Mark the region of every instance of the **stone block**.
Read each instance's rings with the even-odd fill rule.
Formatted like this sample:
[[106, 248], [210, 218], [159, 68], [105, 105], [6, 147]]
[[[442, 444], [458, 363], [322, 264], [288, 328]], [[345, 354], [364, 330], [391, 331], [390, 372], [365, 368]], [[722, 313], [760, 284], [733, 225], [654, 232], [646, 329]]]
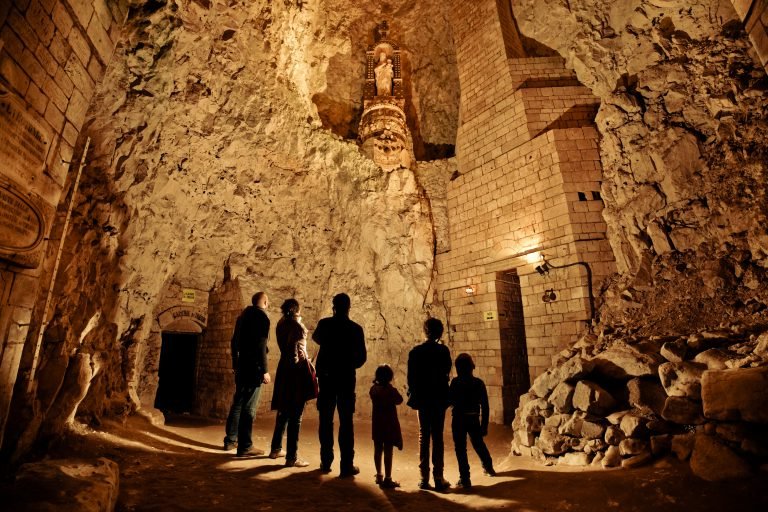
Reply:
[[712, 370], [719, 370], [726, 369], [726, 362], [732, 358], [728, 353], [722, 350], [713, 348], [704, 351], [696, 355], [693, 360], [694, 362], [706, 365], [707, 369]]
[[620, 424], [620, 428], [626, 437], [633, 437], [641, 434], [645, 429], [645, 419], [631, 412], [623, 417]]
[[684, 397], [668, 397], [662, 412], [662, 418], [670, 422], [687, 425], [698, 425], [704, 423], [703, 411], [701, 403]]
[[606, 428], [604, 439], [607, 444], [614, 446], [618, 446], [621, 441], [625, 439], [625, 435], [622, 430], [617, 425], [611, 425]]
[[87, 27], [94, 11], [92, 4], [92, 0], [66, 0], [69, 4], [77, 19], [81, 26]]
[[655, 414], [660, 415], [665, 403], [667, 396], [662, 386], [654, 380], [639, 378], [634, 378], [628, 382], [627, 386], [629, 394], [628, 402], [632, 406], [646, 412], [651, 412]]
[[7, 22], [28, 49], [35, 49], [38, 43], [38, 38], [33, 29], [25, 18], [20, 15], [17, 10], [11, 10], [7, 20]]
[[88, 106], [88, 102], [84, 96], [79, 90], [75, 90], [72, 95], [66, 112], [66, 118], [79, 130], [84, 121]]
[[582, 452], [570, 452], [565, 454], [557, 460], [559, 465], [576, 466], [586, 466], [590, 464], [592, 458], [589, 454]]
[[569, 435], [567, 436], [577, 437], [581, 436], [581, 431], [583, 420], [583, 414], [578, 411], [573, 414], [573, 415], [560, 425], [558, 432], [563, 435]]
[[566, 452], [569, 446], [570, 446], [568, 440], [565, 436], [560, 435], [556, 429], [545, 427], [536, 441], [536, 446], [541, 449], [545, 455], [560, 455]]
[[17, 306], [25, 308], [33, 308], [36, 297], [39, 280], [39, 278], [17, 273], [14, 277], [8, 302], [9, 306]]
[[594, 440], [598, 440], [602, 438], [606, 430], [605, 425], [592, 421], [584, 420], [581, 427], [581, 434], [585, 439]]
[[592, 371], [594, 364], [592, 361], [586, 360], [579, 356], [574, 356], [557, 369], [557, 374], [560, 381], [568, 381], [572, 382], [581, 379], [586, 376]]
[[57, 32], [54, 36], [48, 48], [48, 50], [59, 65], [63, 66], [70, 57], [73, 51], [72, 48], [67, 39]]
[[662, 358], [657, 354], [647, 353], [643, 353], [640, 348], [624, 343], [616, 343], [607, 350], [595, 356], [592, 360], [595, 365], [593, 370], [614, 379], [628, 379], [633, 377], [652, 376], [656, 375]]
[[684, 397], [697, 400], [701, 398], [701, 383], [702, 373], [706, 370], [706, 366], [698, 363], [686, 362], [668, 362], [659, 366], [658, 370], [661, 383], [667, 395], [671, 397]]
[[99, 56], [104, 64], [109, 63], [112, 53], [114, 49], [114, 45], [103, 25], [95, 15], [91, 20], [88, 26], [87, 31], [88, 38], [90, 39], [96, 49]]
[[598, 385], [589, 381], [579, 381], [576, 386], [573, 397], [573, 403], [574, 407], [582, 411], [594, 414], [601, 415], [606, 413], [616, 405], [616, 401], [608, 392]]
[[679, 460], [687, 460], [692, 452], [695, 440], [695, 434], [691, 433], [672, 435], [670, 447], [672, 452], [676, 455]]
[[560, 382], [554, 389], [548, 398], [548, 402], [553, 405], [555, 411], [559, 413], [569, 413], [573, 410], [572, 401], [573, 394], [575, 390], [574, 386], [565, 382]]
[[607, 449], [601, 463], [604, 468], [615, 467], [620, 465], [622, 461], [622, 457], [618, 446], [611, 445]]
[[661, 355], [669, 362], [681, 362], [685, 360], [688, 348], [686, 342], [679, 340], [664, 343], [660, 351]]
[[[87, 97], [90, 97], [94, 88], [94, 83], [90, 76], [78, 57], [73, 53], [64, 66], [64, 70], [70, 82]], [[66, 89], [63, 85], [62, 88], [66, 93]]]
[[86, 36], [78, 29], [76, 28], [70, 32], [67, 41], [82, 65], [85, 66], [88, 64], [91, 54], [91, 49]]
[[620, 442], [619, 447], [620, 452], [622, 456], [638, 455], [645, 452], [649, 450], [648, 446], [648, 442], [644, 440], [632, 438], [628, 438]]
[[702, 378], [702, 399], [704, 415], [707, 418], [728, 421], [740, 420], [757, 423], [768, 423], [768, 367], [705, 371]]
[[538, 397], [543, 398], [547, 397], [552, 390], [559, 384], [560, 380], [557, 374], [552, 370], [548, 370], [535, 379], [531, 388], [531, 389]]
[[738, 479], [750, 476], [751, 472], [750, 466], [740, 457], [727, 447], [718, 441], [715, 437], [704, 434], [697, 434], [690, 460], [690, 465], [694, 474], [707, 481], [717, 481]]
[[32, 26], [39, 38], [41, 43], [46, 47], [50, 42], [55, 30], [55, 26], [39, 1], [33, 0], [26, 12], [25, 16], [30, 25]]
[[622, 468], [627, 469], [638, 467], [647, 463], [651, 461], [653, 457], [651, 453], [647, 451], [628, 457], [622, 460], [621, 465]]
[[64, 38], [68, 36], [73, 25], [73, 21], [69, 13], [62, 2], [56, 2], [52, 12], [52, 19], [55, 25]]
[[663, 455], [671, 450], [671, 446], [672, 436], [668, 434], [652, 436], [651, 435], [650, 442], [651, 453], [655, 456]]

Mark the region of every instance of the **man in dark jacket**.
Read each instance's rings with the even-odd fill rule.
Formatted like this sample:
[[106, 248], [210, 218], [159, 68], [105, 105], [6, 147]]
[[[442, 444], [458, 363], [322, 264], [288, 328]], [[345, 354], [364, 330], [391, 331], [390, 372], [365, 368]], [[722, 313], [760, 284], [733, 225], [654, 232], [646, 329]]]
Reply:
[[353, 416], [355, 409], [355, 400], [356, 370], [365, 363], [367, 357], [363, 328], [348, 317], [351, 304], [348, 294], [340, 293], [333, 298], [333, 316], [320, 320], [313, 334], [313, 340], [320, 346], [316, 366], [319, 385], [319, 392], [317, 403], [319, 414], [319, 439], [320, 443], [321, 471], [330, 472], [334, 456], [334, 413], [338, 406], [339, 423], [338, 442], [340, 450], [340, 476], [344, 477], [356, 475], [360, 470], [353, 464], [354, 454], [354, 437]]
[[267, 384], [271, 381], [267, 365], [268, 342], [270, 326], [270, 320], [266, 313], [268, 298], [265, 292], [258, 292], [252, 298], [252, 305], [245, 308], [237, 320], [231, 343], [232, 366], [235, 377], [236, 390], [226, 424], [226, 435], [224, 439], [224, 450], [230, 450], [237, 446], [237, 456], [250, 456], [263, 455], [265, 451], [252, 447], [252, 427], [262, 384]]

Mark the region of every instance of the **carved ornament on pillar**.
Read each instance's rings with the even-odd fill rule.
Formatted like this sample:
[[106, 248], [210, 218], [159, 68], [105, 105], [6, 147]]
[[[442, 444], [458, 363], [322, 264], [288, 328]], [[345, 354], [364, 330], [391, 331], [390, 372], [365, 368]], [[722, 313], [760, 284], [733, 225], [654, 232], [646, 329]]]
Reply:
[[405, 99], [403, 93], [403, 81], [400, 49], [398, 44], [388, 38], [388, 25], [385, 20], [378, 26], [380, 39], [368, 48], [367, 53], [366, 80], [364, 92], [364, 108], [359, 128], [359, 135], [363, 152], [376, 163], [386, 170], [392, 170], [403, 167], [409, 169], [413, 158], [413, 144], [405, 113]]

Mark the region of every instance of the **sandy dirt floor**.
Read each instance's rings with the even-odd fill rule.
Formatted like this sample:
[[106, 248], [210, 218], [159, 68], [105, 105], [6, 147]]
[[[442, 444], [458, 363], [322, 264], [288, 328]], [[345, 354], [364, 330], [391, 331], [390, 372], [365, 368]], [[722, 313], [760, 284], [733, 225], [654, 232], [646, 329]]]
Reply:
[[[468, 490], [453, 488], [444, 493], [418, 490], [417, 424], [403, 420], [405, 450], [395, 452], [393, 476], [403, 484], [399, 489], [383, 491], [375, 485], [369, 421], [356, 422], [356, 463], [362, 471], [356, 478], [338, 478], [338, 455], [331, 474], [320, 474], [316, 416], [309, 412], [303, 422], [300, 443], [300, 456], [311, 462], [308, 468], [284, 468], [282, 459], [274, 460], [264, 457], [243, 459], [222, 451], [223, 423], [183, 416], [170, 418], [165, 426], [156, 428], [140, 417], [130, 418], [126, 424], [106, 423], [100, 430], [72, 436], [65, 445], [54, 449], [50, 456], [105, 456], [120, 464], [120, 489], [117, 510], [122, 511], [376, 511], [472, 511], [477, 510], [544, 511], [768, 511], [768, 477], [763, 473], [748, 481], [712, 484], [695, 478], [682, 463], [668, 459], [634, 470], [592, 470], [580, 468], [545, 467], [520, 457], [507, 457], [511, 432], [508, 428], [493, 425], [487, 439], [498, 473], [495, 478], [483, 476], [478, 458], [470, 448], [473, 488]], [[256, 420], [254, 428], [255, 446], [268, 450], [274, 418], [274, 414], [266, 414]], [[447, 420], [446, 443], [446, 477], [453, 485], [459, 477]]]

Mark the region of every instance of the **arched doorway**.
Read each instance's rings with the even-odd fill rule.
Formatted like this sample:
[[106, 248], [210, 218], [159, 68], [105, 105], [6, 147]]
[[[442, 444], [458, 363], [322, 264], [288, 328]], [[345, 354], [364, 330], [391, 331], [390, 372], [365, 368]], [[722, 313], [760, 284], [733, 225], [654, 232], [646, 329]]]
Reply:
[[170, 322], [164, 324], [161, 333], [161, 345], [159, 362], [157, 391], [155, 396], [154, 407], [166, 413], [184, 414], [192, 412], [195, 404], [197, 388], [198, 355], [203, 329], [200, 320], [195, 318], [187, 308], [177, 307], [170, 314], [175, 318]]

